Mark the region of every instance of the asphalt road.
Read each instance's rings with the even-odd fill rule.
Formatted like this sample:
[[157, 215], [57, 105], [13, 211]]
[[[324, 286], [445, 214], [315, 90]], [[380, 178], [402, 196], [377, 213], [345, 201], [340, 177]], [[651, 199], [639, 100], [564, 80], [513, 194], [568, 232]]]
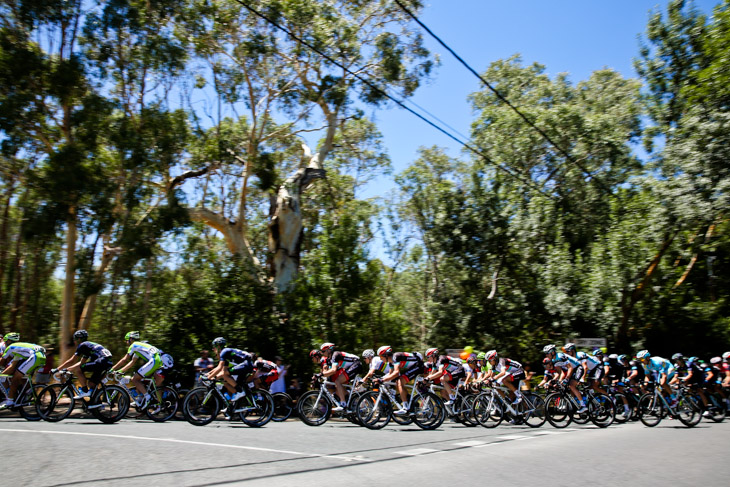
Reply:
[[497, 429], [469, 428], [448, 421], [436, 431], [422, 431], [415, 426], [390, 425], [380, 431], [372, 431], [335, 419], [319, 427], [309, 427], [297, 421], [270, 424], [257, 430], [235, 422], [217, 422], [200, 428], [181, 421], [159, 424], [144, 420], [126, 420], [116, 425], [103, 425], [93, 419], [69, 419], [60, 423], [30, 422], [6, 415], [0, 416], [0, 441], [4, 447], [0, 459], [0, 485], [57, 486], [126, 486], [267, 485], [322, 486], [334, 482], [356, 486], [378, 482], [382, 485], [405, 481], [408, 485], [455, 485], [467, 482], [501, 485], [550, 485], [560, 482], [588, 482], [596, 485], [727, 486], [729, 482], [730, 421], [718, 424], [705, 422], [690, 430], [667, 418], [656, 428], [648, 428], [639, 423], [612, 426], [604, 430], [584, 425], [557, 431], [547, 424], [539, 429], [501, 424]]

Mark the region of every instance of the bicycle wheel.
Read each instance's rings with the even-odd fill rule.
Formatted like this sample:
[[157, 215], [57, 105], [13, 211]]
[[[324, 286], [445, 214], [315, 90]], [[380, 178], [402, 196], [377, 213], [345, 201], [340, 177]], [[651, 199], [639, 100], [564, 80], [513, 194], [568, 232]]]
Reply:
[[16, 407], [23, 418], [29, 421], [40, 421], [41, 417], [37, 409], [37, 400], [39, 394], [45, 386], [41, 384], [32, 385], [32, 391], [28, 388], [16, 402]]
[[125, 388], [117, 385], [105, 386], [96, 392], [87, 406], [90, 413], [97, 419], [106, 424], [112, 424], [122, 419], [129, 411], [131, 399]]
[[573, 405], [564, 393], [554, 393], [547, 396], [545, 400], [545, 414], [548, 422], [555, 428], [565, 428], [574, 420], [573, 411]]
[[614, 421], [619, 424], [627, 422], [631, 417], [632, 414], [631, 409], [628, 405], [628, 398], [622, 393], [615, 393], [611, 396], [615, 406], [615, 414]]
[[312, 390], [303, 394], [298, 401], [297, 405], [297, 409], [300, 419], [306, 424], [310, 426], [318, 426], [324, 424], [329, 418], [331, 414], [331, 410], [329, 402], [325, 396], [318, 390]]
[[178, 394], [172, 387], [158, 387], [156, 395], [152, 393], [152, 400], [145, 410], [145, 414], [154, 421], [159, 422], [164, 422], [172, 418], [176, 414], [178, 407]]
[[432, 430], [437, 428], [444, 422], [446, 415], [446, 409], [441, 399], [431, 392], [423, 394], [419, 393], [414, 396], [410, 409], [415, 415], [413, 419], [417, 426], [425, 430]]
[[355, 406], [355, 410], [360, 424], [370, 429], [375, 430], [383, 428], [389, 423], [392, 416], [392, 409], [387, 399], [378, 392], [374, 391], [369, 391], [360, 395]]
[[679, 395], [677, 404], [674, 408], [678, 418], [686, 427], [695, 427], [702, 419], [701, 408], [685, 395]]
[[524, 423], [533, 428], [541, 427], [547, 420], [545, 412], [545, 401], [541, 396], [531, 393], [527, 393], [523, 395], [523, 400], [520, 404], [520, 411], [523, 416]]
[[52, 384], [43, 388], [39, 394], [36, 404], [37, 408], [37, 412], [43, 420], [50, 422], [57, 422], [63, 420], [71, 414], [75, 404], [73, 389], [69, 386], [62, 384]]
[[615, 406], [611, 399], [606, 394], [598, 394], [588, 400], [588, 411], [591, 422], [597, 426], [604, 428], [609, 426], [613, 423], [616, 412]]
[[709, 420], [710, 419], [715, 422], [722, 422], [726, 417], [727, 411], [725, 405], [725, 401], [720, 397], [716, 394], [710, 394], [707, 398], [708, 402], [708, 406], [707, 410], [710, 414]]
[[641, 422], [648, 427], [654, 427], [660, 422], [664, 414], [664, 408], [661, 399], [655, 397], [654, 393], [646, 393], [639, 400], [638, 408]]
[[186, 420], [190, 423], [197, 426], [203, 426], [208, 424], [214, 420], [218, 414], [220, 407], [219, 399], [216, 394], [215, 389], [209, 389], [206, 387], [197, 387], [188, 392], [183, 400], [183, 413]]
[[486, 428], [493, 428], [497, 426], [503, 421], [504, 413], [501, 403], [494, 393], [490, 392], [482, 392], [475, 399], [472, 410], [472, 417], [482, 426]]
[[280, 422], [284, 421], [290, 417], [293, 411], [293, 400], [288, 394], [280, 392], [272, 394], [272, 396], [274, 403], [274, 412], [271, 421]]
[[461, 406], [459, 415], [462, 422], [465, 426], [469, 427], [473, 427], [479, 424], [477, 420], [473, 416], [473, 408], [477, 395], [475, 394], [469, 394], [464, 397]]
[[[238, 400], [234, 411], [238, 412], [240, 419], [247, 425], [253, 427], [260, 427], [268, 423], [272, 418], [274, 411], [274, 401], [269, 391], [256, 389], [248, 392], [246, 396]], [[238, 409], [244, 409], [241, 411]]]

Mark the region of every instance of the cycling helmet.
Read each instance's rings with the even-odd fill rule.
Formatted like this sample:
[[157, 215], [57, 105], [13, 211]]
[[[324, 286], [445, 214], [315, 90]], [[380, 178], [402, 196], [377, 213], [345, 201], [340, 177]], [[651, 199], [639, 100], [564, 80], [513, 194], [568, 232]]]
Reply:
[[544, 354], [548, 354], [551, 352], [557, 351], [556, 350], [556, 348], [554, 344], [550, 344], [543, 347], [542, 351]]
[[671, 358], [672, 358], [673, 361], [682, 360], [684, 360], [684, 358], [683, 354], [679, 353], [674, 353], [676, 354], [673, 354]]
[[140, 335], [139, 331], [129, 331], [125, 336], [125, 341], [127, 341], [131, 339], [138, 340], [140, 336]]
[[374, 350], [370, 349], [366, 349], [364, 352], [363, 350], [362, 357], [365, 359], [369, 358], [373, 358], [375, 354]]
[[489, 361], [498, 359], [498, 354], [496, 350], [491, 350], [485, 353], [485, 359]]
[[594, 349], [591, 354], [591, 355], [596, 356], [604, 356], [604, 352], [600, 349]]
[[385, 345], [387, 346], [382, 346], [377, 350], [377, 354], [380, 356], [392, 355], [393, 351], [392, 347]]
[[722, 361], [721, 357], [717, 356], [710, 359], [710, 363], [714, 365], [714, 364], [718, 364]]
[[619, 355], [618, 354], [617, 360], [620, 362], [622, 362], [628, 359], [627, 355], [623, 354]]
[[545, 357], [542, 361], [543, 366], [546, 366], [552, 364], [552, 360], [549, 358]]
[[15, 332], [11, 332], [4, 335], [3, 340], [5, 342], [16, 342], [20, 341], [20, 337], [19, 333]]
[[642, 350], [637, 353], [636, 358], [640, 360], [648, 359], [652, 356], [651, 355], [648, 350]]
[[476, 363], [477, 359], [477, 357], [473, 354], [471, 354], [467, 359], [467, 363], [471, 364], [472, 363]]
[[485, 352], [480, 352], [477, 356], [477, 360], [484, 360], [485, 358]]
[[698, 357], [694, 356], [693, 356], [688, 359], [687, 358], [687, 363], [691, 365], [692, 364], [698, 362], [700, 362], [699, 361]]
[[439, 354], [439, 349], [437, 348], [429, 348], [426, 352], [425, 354], [427, 358], [440, 355]]
[[320, 357], [322, 356], [322, 354], [320, 350], [315, 349], [310, 351], [309, 355], [311, 358]]
[[212, 345], [215, 347], [225, 347], [227, 343], [226, 339], [222, 337], [217, 337], [212, 341]]
[[730, 352], [724, 352], [722, 356], [723, 360], [727, 361], [730, 360]]
[[89, 335], [87, 330], [78, 330], [74, 333], [73, 338], [76, 340], [84, 341], [88, 340]]
[[574, 343], [570, 342], [568, 343], [566, 343], [563, 348], [565, 352], [575, 351], [576, 349], [576, 347]]
[[617, 361], [619, 360], [619, 356], [616, 354], [610, 354], [608, 357], [609, 360]]
[[325, 342], [320, 346], [320, 350], [323, 352], [333, 350], [335, 346], [334, 344], [329, 342]]

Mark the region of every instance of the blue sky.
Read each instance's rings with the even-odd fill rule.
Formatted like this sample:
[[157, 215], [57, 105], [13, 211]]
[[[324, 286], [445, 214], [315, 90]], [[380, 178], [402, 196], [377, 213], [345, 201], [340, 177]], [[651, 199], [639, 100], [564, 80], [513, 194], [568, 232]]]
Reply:
[[[432, 0], [418, 17], [478, 72], [482, 72], [491, 62], [520, 53], [525, 64], [536, 62], [544, 64], [549, 75], [566, 72], [575, 83], [588, 78], [593, 71], [607, 67], [616, 70], [627, 77], [636, 77], [632, 62], [639, 52], [639, 35], [644, 33], [651, 11], [666, 10], [667, 1], [647, 0], [615, 0], [609, 1], [579, 0]], [[441, 64], [429, 84], [421, 88], [411, 100], [464, 134], [468, 134], [473, 116], [466, 96], [481, 88], [478, 80], [439, 45], [427, 38], [427, 47], [441, 56]], [[459, 156], [461, 149], [458, 144], [398, 107], [369, 111], [382, 132], [396, 173], [401, 171], [417, 158], [418, 147], [436, 145], [447, 148], [449, 155]], [[384, 176], [370, 186], [362, 196], [381, 196], [394, 187], [392, 176]], [[695, 0], [694, 5], [708, 15], [721, 0]]]

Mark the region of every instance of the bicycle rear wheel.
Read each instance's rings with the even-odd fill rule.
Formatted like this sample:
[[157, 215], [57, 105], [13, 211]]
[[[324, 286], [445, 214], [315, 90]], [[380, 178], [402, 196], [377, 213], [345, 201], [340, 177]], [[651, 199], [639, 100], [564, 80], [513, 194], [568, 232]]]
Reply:
[[98, 390], [93, 396], [87, 407], [90, 413], [97, 419], [106, 424], [112, 424], [122, 419], [129, 411], [131, 399], [125, 388], [117, 385], [110, 385]]
[[486, 428], [493, 428], [497, 426], [503, 421], [504, 415], [503, 408], [500, 401], [493, 392], [483, 392], [478, 395], [474, 402], [472, 410], [472, 417], [482, 426]]
[[590, 420], [597, 426], [604, 428], [613, 423], [616, 412], [615, 406], [611, 399], [606, 395], [602, 394], [598, 394], [588, 400], [588, 409]]
[[656, 397], [653, 392], [642, 395], [639, 401], [638, 408], [641, 422], [648, 427], [654, 427], [660, 422], [664, 414], [662, 400]]
[[545, 410], [545, 400], [539, 395], [531, 393], [526, 393], [520, 405], [520, 411], [523, 416], [524, 423], [533, 428], [541, 427], [547, 421]]
[[545, 412], [547, 420], [554, 428], [566, 428], [573, 420], [573, 407], [570, 401], [564, 393], [554, 393], [547, 396], [545, 400]]
[[432, 430], [438, 428], [444, 422], [446, 415], [446, 410], [442, 401], [439, 397], [432, 393], [420, 394], [413, 396], [413, 403], [409, 409], [415, 414], [414, 421], [416, 425], [425, 430]]
[[247, 425], [253, 427], [259, 427], [268, 423], [272, 418], [274, 411], [274, 402], [271, 395], [267, 390], [250, 390], [246, 396], [240, 399], [236, 405], [236, 410], [243, 408], [243, 411], [239, 411], [239, 418]]
[[478, 421], [474, 418], [473, 413], [474, 402], [475, 402], [477, 395], [475, 394], [469, 394], [464, 397], [461, 406], [461, 410], [459, 414], [461, 420], [464, 425], [469, 427], [473, 427], [479, 425]]
[[306, 424], [310, 426], [318, 426], [324, 424], [329, 418], [331, 414], [331, 409], [328, 400], [322, 393], [320, 398], [321, 391], [313, 390], [305, 393], [300, 397], [297, 403], [297, 409], [300, 419]]
[[708, 402], [708, 406], [707, 410], [709, 411], [710, 415], [709, 419], [715, 422], [722, 422], [726, 418], [727, 410], [725, 406], [725, 402], [719, 395], [715, 394], [710, 394], [707, 398]]
[[43, 420], [50, 422], [58, 422], [68, 417], [71, 413], [75, 404], [73, 389], [69, 386], [62, 384], [53, 384], [45, 387], [39, 393], [36, 405], [38, 413]]
[[192, 424], [198, 426], [203, 426], [208, 424], [214, 420], [218, 414], [220, 409], [219, 400], [214, 389], [209, 389], [205, 387], [197, 387], [188, 392], [183, 401], [183, 413], [187, 421]]
[[147, 416], [154, 421], [159, 422], [164, 422], [175, 416], [178, 408], [178, 394], [172, 387], [158, 387], [156, 397], [154, 395], [150, 404], [145, 410]]
[[272, 394], [272, 396], [274, 403], [274, 412], [271, 421], [280, 422], [284, 421], [290, 417], [294, 409], [292, 398], [288, 394], [280, 392]]
[[29, 421], [40, 421], [41, 417], [37, 409], [37, 403], [38, 395], [45, 386], [41, 384], [32, 385], [32, 390], [28, 388], [16, 402], [16, 407], [23, 418]]
[[392, 415], [392, 410], [388, 401], [377, 392], [373, 391], [369, 391], [360, 395], [355, 405], [355, 409], [358, 419], [361, 424], [369, 429], [375, 430], [384, 428], [390, 422]]
[[677, 405], [674, 408], [680, 421], [687, 427], [694, 427], [701, 421], [702, 417], [699, 406], [686, 396], [682, 395], [678, 397]]
[[632, 414], [630, 406], [628, 406], [628, 398], [622, 393], [614, 393], [612, 396], [612, 400], [614, 401], [615, 409], [615, 422], [620, 424], [626, 422], [630, 419]]

